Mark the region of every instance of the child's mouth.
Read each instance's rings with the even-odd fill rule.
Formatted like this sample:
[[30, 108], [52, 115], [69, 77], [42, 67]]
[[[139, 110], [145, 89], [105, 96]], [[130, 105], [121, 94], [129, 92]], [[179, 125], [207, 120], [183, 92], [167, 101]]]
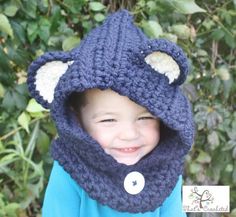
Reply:
[[126, 148], [117, 148], [118, 151], [124, 153], [131, 153], [135, 152], [140, 148], [138, 147], [130, 147]]

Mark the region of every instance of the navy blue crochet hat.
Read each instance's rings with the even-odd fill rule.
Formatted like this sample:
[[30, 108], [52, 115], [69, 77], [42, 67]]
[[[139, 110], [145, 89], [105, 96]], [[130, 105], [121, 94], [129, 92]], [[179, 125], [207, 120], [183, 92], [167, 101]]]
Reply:
[[[52, 143], [52, 156], [92, 198], [117, 210], [135, 213], [151, 211], [159, 207], [170, 194], [175, 186], [179, 176], [183, 171], [184, 158], [193, 143], [194, 127], [190, 105], [187, 99], [182, 93], [179, 87], [185, 80], [188, 72], [187, 58], [180, 47], [173, 43], [163, 39], [148, 39], [144, 33], [133, 24], [132, 18], [128, 11], [121, 10], [108, 16], [102, 25], [91, 31], [78, 47], [68, 52], [50, 52], [43, 55], [33, 62], [29, 68], [28, 82], [29, 90], [34, 98], [42, 105], [50, 110], [58, 131], [58, 138]], [[154, 115], [160, 118], [163, 123], [160, 142], [153, 151], [134, 165], [129, 166], [116, 162], [111, 156], [106, 154], [97, 142], [81, 128], [68, 104], [68, 99], [72, 93], [85, 91], [92, 88], [111, 89], [145, 107]], [[124, 180], [133, 170], [144, 176], [145, 184], [142, 190], [134, 195], [126, 191], [124, 187]]]

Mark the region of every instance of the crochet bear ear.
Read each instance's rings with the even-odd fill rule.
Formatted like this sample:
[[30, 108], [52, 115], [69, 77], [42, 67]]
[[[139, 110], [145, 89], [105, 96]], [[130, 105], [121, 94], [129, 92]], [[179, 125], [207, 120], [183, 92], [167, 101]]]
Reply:
[[154, 70], [161, 74], [164, 74], [169, 80], [169, 84], [173, 83], [173, 81], [179, 77], [180, 73], [180, 69], [178, 65], [171, 56], [170, 56], [165, 53], [159, 51], [155, 51], [147, 56], [145, 58], [146, 63], [150, 65]]
[[36, 100], [39, 103], [45, 108], [49, 108], [53, 100], [54, 96], [54, 90], [61, 76], [66, 72], [68, 68], [73, 62], [71, 58], [68, 53], [62, 52], [50, 52], [52, 53], [47, 53], [40, 57], [31, 64], [28, 71], [28, 77], [27, 81], [29, 90], [31, 94]]
[[151, 66], [155, 71], [166, 76], [168, 79], [170, 84], [175, 83], [173, 84], [181, 85], [186, 79], [186, 77], [188, 73], [188, 65], [187, 58], [184, 53], [182, 49], [175, 44], [171, 42], [164, 39], [158, 39], [156, 40], [152, 40], [150, 44], [149, 42], [148, 48], [149, 52], [148, 50], [147, 54], [144, 59], [147, 64]]

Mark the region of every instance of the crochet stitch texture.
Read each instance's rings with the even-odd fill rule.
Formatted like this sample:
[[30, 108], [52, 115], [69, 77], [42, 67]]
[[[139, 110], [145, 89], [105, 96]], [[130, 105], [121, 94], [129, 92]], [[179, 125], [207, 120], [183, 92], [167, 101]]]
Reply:
[[[132, 18], [128, 11], [122, 10], [108, 16], [102, 25], [91, 31], [85, 38], [78, 47], [68, 52], [48, 52], [33, 62], [29, 68], [28, 82], [29, 90], [39, 103], [50, 110], [58, 131], [58, 138], [53, 141], [52, 148], [52, 156], [92, 198], [103, 204], [119, 211], [134, 213], [152, 211], [159, 207], [170, 194], [174, 188], [180, 174], [182, 174], [184, 158], [193, 143], [194, 127], [190, 105], [187, 99], [182, 93], [179, 87], [185, 80], [188, 72], [187, 58], [180, 47], [173, 43], [163, 39], [149, 40], [142, 31], [133, 24]], [[68, 104], [68, 98], [74, 92], [82, 92], [90, 88], [111, 89], [145, 107], [154, 115], [160, 118], [163, 123], [161, 129], [161, 138], [159, 143], [153, 151], [134, 165], [129, 166], [116, 162], [111, 156], [107, 155], [97, 142], [86, 133], [79, 125], [74, 114]], [[56, 61], [67, 64], [59, 79], [55, 87], [52, 102], [49, 97], [45, 96], [37, 85], [37, 73], [51, 73], [46, 70], [40, 70], [44, 65], [45, 69], [47, 64]], [[159, 73], [144, 60], [150, 53], [157, 52], [168, 54], [179, 66], [180, 74], [171, 84], [164, 73]], [[139, 171], [145, 177], [145, 187], [138, 195], [131, 195], [124, 190], [123, 184], [125, 176], [132, 171]]]

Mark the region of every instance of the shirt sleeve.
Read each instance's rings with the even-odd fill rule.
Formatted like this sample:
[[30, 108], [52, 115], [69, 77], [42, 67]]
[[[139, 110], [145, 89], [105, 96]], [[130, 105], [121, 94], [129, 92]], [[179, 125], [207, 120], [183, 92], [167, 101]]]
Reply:
[[46, 190], [43, 204], [42, 213], [42, 217], [79, 217], [80, 203], [80, 194], [79, 189], [76, 185], [75, 181], [71, 178], [69, 174], [65, 172], [63, 168], [59, 165], [57, 161], [54, 161], [53, 167], [50, 176], [48, 184]]
[[186, 213], [182, 211], [182, 199], [181, 195], [182, 181], [182, 176], [180, 176], [178, 181], [175, 187], [170, 195], [164, 202], [160, 209], [160, 216], [163, 217], [168, 217], [172, 216], [179, 217], [186, 217]]

